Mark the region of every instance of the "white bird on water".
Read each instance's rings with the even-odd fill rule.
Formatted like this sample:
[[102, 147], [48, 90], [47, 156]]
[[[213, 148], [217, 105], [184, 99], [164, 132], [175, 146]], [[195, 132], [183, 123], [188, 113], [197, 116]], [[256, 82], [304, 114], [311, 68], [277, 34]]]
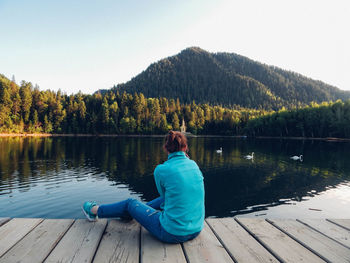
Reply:
[[246, 155], [245, 158], [248, 159], [253, 159], [254, 157], [254, 153], [253, 151], [251, 155]]
[[303, 155], [299, 155], [301, 156], [294, 156], [290, 157], [290, 159], [303, 161]]
[[216, 150], [217, 153], [222, 153], [222, 148], [221, 146], [219, 150]]

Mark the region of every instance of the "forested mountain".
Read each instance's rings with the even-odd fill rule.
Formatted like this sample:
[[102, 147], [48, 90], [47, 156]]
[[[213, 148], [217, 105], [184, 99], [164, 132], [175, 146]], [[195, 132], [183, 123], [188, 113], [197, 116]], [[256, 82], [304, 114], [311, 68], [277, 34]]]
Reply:
[[206, 103], [213, 105], [233, 106], [237, 105], [248, 108], [259, 108], [276, 110], [283, 107], [290, 108], [305, 106], [313, 101], [317, 103], [340, 99], [345, 100], [350, 98], [350, 92], [344, 91], [320, 81], [316, 81], [296, 73], [263, 64], [233, 53], [211, 53], [196, 47], [191, 47], [174, 56], [169, 57], [152, 64], [144, 71], [125, 84], [120, 84], [114, 87], [114, 90], [130, 92], [141, 92], [147, 97], [154, 97], [179, 98], [182, 103], [190, 103], [194, 100], [198, 103]]

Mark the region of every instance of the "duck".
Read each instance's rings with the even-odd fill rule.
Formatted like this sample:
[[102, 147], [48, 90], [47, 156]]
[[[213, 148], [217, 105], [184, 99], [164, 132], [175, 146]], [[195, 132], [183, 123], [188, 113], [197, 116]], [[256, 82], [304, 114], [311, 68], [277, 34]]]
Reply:
[[299, 155], [301, 156], [293, 156], [289, 158], [293, 160], [298, 160], [302, 161], [303, 159], [303, 155]]
[[253, 151], [251, 155], [246, 155], [245, 158], [248, 159], [253, 159], [254, 157], [254, 153]]
[[221, 149], [216, 150], [217, 153], [222, 153], [222, 147], [219, 148]]

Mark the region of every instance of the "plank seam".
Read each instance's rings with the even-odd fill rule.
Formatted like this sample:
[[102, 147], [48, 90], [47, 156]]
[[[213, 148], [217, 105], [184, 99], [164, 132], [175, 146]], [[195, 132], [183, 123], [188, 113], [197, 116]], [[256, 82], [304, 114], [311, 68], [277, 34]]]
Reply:
[[347, 227], [335, 222], [330, 219], [327, 219], [325, 220], [336, 225], [348, 231], [350, 231], [349, 227], [348, 229]]
[[185, 248], [183, 243], [181, 243], [182, 250], [186, 261], [188, 263], [190, 263], [190, 261]]
[[11, 220], [11, 218], [5, 218], [1, 223], [0, 221], [0, 226], [4, 225], [5, 224]]
[[229, 250], [227, 246], [226, 246], [224, 242], [220, 237], [215, 231], [208, 221], [206, 220], [205, 220], [207, 224], [218, 240], [225, 249], [226, 251], [234, 262], [237, 263], [238, 263], [238, 262]]
[[350, 249], [350, 247], [333, 238], [329, 236], [324, 233], [323, 233], [317, 229], [302, 221], [298, 219], [296, 219], [296, 221], [303, 224], [313, 230], [332, 240], [333, 241], [334, 241], [339, 244], [345, 247], [346, 248]]
[[107, 223], [106, 223], [103, 231], [100, 237], [94, 253], [91, 259], [91, 262], [93, 262], [95, 258], [96, 255], [101, 243], [102, 239], [105, 234], [107, 227], [108, 226], [110, 221], [108, 220], [107, 219]]
[[142, 232], [142, 227], [140, 224], [139, 230], [140, 228], [139, 235], [139, 263], [142, 263], [143, 262], [142, 258], [144, 257], [142, 257], [143, 251], [143, 240], [142, 235], [143, 237]]
[[39, 222], [35, 225], [34, 225], [32, 229], [31, 229], [21, 238], [14, 244], [8, 249], [1, 254], [0, 257], [1, 258], [9, 251], [15, 246], [28, 235], [39, 225], [45, 220], [41, 218]]
[[265, 219], [266, 221], [279, 230], [288, 236], [308, 250], [313, 253], [317, 256], [319, 257], [326, 262], [331, 263], [328, 259], [321, 255], [316, 251], [300, 240], [295, 237], [291, 234], [286, 231], [282, 228], [277, 225], [272, 221], [268, 219]]
[[42, 262], [46, 262], [45, 261], [56, 247], [58, 244], [62, 239], [68, 231], [72, 226], [75, 221], [74, 218], [71, 223], [67, 228], [56, 241], [56, 242], [49, 252], [48, 253], [44, 258]]
[[282, 263], [284, 263], [286, 262], [271, 249], [273, 248], [271, 248], [260, 239], [252, 232], [241, 222], [240, 223], [239, 219], [235, 217], [234, 220], [246, 231], [247, 231], [250, 236], [251, 236], [260, 244], [271, 254], [279, 261]]

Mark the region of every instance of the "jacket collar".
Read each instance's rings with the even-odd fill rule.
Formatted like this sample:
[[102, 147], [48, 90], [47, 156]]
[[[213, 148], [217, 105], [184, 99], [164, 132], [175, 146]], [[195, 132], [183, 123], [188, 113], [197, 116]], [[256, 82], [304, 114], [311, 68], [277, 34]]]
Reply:
[[185, 153], [183, 151], [179, 151], [177, 152], [169, 153], [168, 156], [168, 160], [174, 157], [181, 156], [186, 157]]

